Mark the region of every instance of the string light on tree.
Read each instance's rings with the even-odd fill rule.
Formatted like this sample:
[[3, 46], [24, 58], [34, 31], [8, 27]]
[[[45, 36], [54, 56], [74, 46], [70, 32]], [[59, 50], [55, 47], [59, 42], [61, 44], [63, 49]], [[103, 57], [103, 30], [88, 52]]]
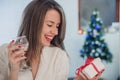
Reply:
[[81, 29], [79, 31], [78, 29], [78, 34], [86, 34], [86, 31]]

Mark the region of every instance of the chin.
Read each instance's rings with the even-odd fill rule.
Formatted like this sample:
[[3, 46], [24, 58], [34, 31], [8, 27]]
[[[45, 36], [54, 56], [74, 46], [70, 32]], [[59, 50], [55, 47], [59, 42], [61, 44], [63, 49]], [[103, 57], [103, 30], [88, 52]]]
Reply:
[[46, 43], [44, 43], [43, 46], [50, 46], [50, 44]]

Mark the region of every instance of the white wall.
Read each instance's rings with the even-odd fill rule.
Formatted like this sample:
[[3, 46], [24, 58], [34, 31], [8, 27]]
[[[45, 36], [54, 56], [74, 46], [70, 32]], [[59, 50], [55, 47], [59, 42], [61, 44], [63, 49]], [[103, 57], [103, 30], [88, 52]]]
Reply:
[[[74, 77], [75, 75], [75, 69], [81, 65], [84, 64], [84, 60], [78, 55], [80, 54], [79, 51], [81, 49], [85, 39], [85, 35], [78, 35], [77, 31], [78, 29], [78, 8], [77, 4], [78, 0], [55, 0], [58, 2], [62, 5], [65, 11], [67, 22], [67, 29], [66, 33], [65, 44], [66, 48], [71, 60], [69, 77]], [[0, 45], [4, 43], [9, 42], [12, 38], [16, 36], [17, 31], [20, 24], [22, 13], [22, 12], [24, 8], [30, 1], [31, 0], [1, 0], [0, 5]], [[113, 59], [113, 63], [110, 64], [104, 63], [106, 68], [105, 72], [102, 75], [102, 77], [106, 78], [106, 80], [116, 80], [117, 77], [120, 70], [117, 68], [119, 68], [118, 64], [120, 64], [119, 60], [120, 48], [120, 34], [118, 33], [114, 33], [116, 34], [106, 34], [105, 37], [106, 41], [108, 44], [110, 49], [113, 54], [114, 58]]]
[[24, 7], [28, 4], [29, 1], [30, 3], [30, 0], [0, 0], [0, 44], [7, 43], [5, 42], [10, 42], [10, 40], [16, 36], [18, 29], [20, 25], [20, 22], [22, 18], [21, 18]]

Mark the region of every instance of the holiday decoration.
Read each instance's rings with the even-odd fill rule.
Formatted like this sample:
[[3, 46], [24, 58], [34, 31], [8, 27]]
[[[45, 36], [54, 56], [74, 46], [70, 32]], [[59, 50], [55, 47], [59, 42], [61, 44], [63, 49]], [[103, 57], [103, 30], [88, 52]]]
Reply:
[[86, 58], [89, 56], [91, 56], [95, 58], [99, 57], [100, 59], [105, 61], [108, 62], [112, 62], [112, 54], [109, 50], [107, 43], [105, 43], [105, 41], [103, 37], [103, 32], [104, 34], [102, 25], [103, 23], [99, 16], [99, 12], [96, 8], [93, 12], [91, 17], [90, 20], [91, 21], [88, 28], [86, 33], [86, 37], [83, 47], [80, 51], [81, 54], [80, 55], [81, 57]]
[[95, 58], [95, 59], [91, 57], [88, 57], [85, 64], [81, 66], [78, 68], [77, 67], [76, 74], [78, 77], [80, 75], [88, 79], [91, 79], [100, 74], [103, 73], [104, 69], [105, 71], [105, 67], [103, 63], [102, 63], [100, 58]]

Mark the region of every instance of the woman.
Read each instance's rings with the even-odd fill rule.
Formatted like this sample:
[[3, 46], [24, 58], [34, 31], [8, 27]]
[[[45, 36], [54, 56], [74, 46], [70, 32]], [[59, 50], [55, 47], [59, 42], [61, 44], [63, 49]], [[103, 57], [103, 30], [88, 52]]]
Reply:
[[[20, 45], [15, 46], [14, 44], [14, 40], [13, 40], [8, 44], [2, 45], [0, 48], [0, 80], [49, 80], [67, 80], [69, 69], [69, 59], [64, 47], [63, 41], [65, 36], [65, 31], [66, 25], [64, 12], [62, 8], [56, 1], [52, 0], [32, 0], [25, 9], [23, 17], [23, 21], [19, 30], [18, 35], [19, 36], [25, 35], [27, 37], [29, 44], [28, 50], [16, 50], [23, 47]], [[20, 71], [20, 65], [23, 60], [25, 60], [27, 61], [27, 65], [31, 67], [31, 69], [27, 69], [24, 71]], [[75, 79], [77, 80], [79, 77], [79, 80], [81, 80], [80, 76], [79, 76]], [[24, 54], [24, 56], [21, 56], [21, 54]]]
[[[15, 50], [22, 47], [21, 45], [15, 46], [13, 45], [14, 41], [7, 45], [3, 45], [0, 50], [0, 53], [7, 59], [5, 55], [6, 55], [8, 51], [8, 62], [7, 61], [3, 59], [7, 64], [9, 62], [9, 70], [8, 78], [11, 80], [53, 80], [63, 80], [67, 79], [68, 72], [69, 68], [69, 62], [68, 57], [65, 51], [63, 42], [65, 34], [65, 18], [63, 10], [60, 5], [53, 0], [33, 0], [25, 9], [24, 14], [23, 21], [19, 31], [18, 36], [26, 35], [27, 38], [29, 43], [29, 47], [27, 51], [26, 50], [22, 50], [16, 51]], [[20, 62], [25, 59], [27, 59], [27, 64], [32, 67], [31, 71], [29, 71], [27, 70], [23, 72], [19, 71], [20, 67]], [[3, 79], [0, 79], [1, 80], [7, 80], [7, 71], [4, 71], [3, 73], [3, 77], [4, 75]], [[6, 70], [8, 69], [6, 66], [8, 65], [3, 63], [5, 67], [4, 66], [4, 68], [1, 66], [3, 70], [5, 68]], [[25, 56], [20, 56], [20, 54], [22, 54], [25, 53]], [[8, 49], [7, 51], [7, 47], [8, 45]], [[1, 56], [0, 58], [1, 60]]]

